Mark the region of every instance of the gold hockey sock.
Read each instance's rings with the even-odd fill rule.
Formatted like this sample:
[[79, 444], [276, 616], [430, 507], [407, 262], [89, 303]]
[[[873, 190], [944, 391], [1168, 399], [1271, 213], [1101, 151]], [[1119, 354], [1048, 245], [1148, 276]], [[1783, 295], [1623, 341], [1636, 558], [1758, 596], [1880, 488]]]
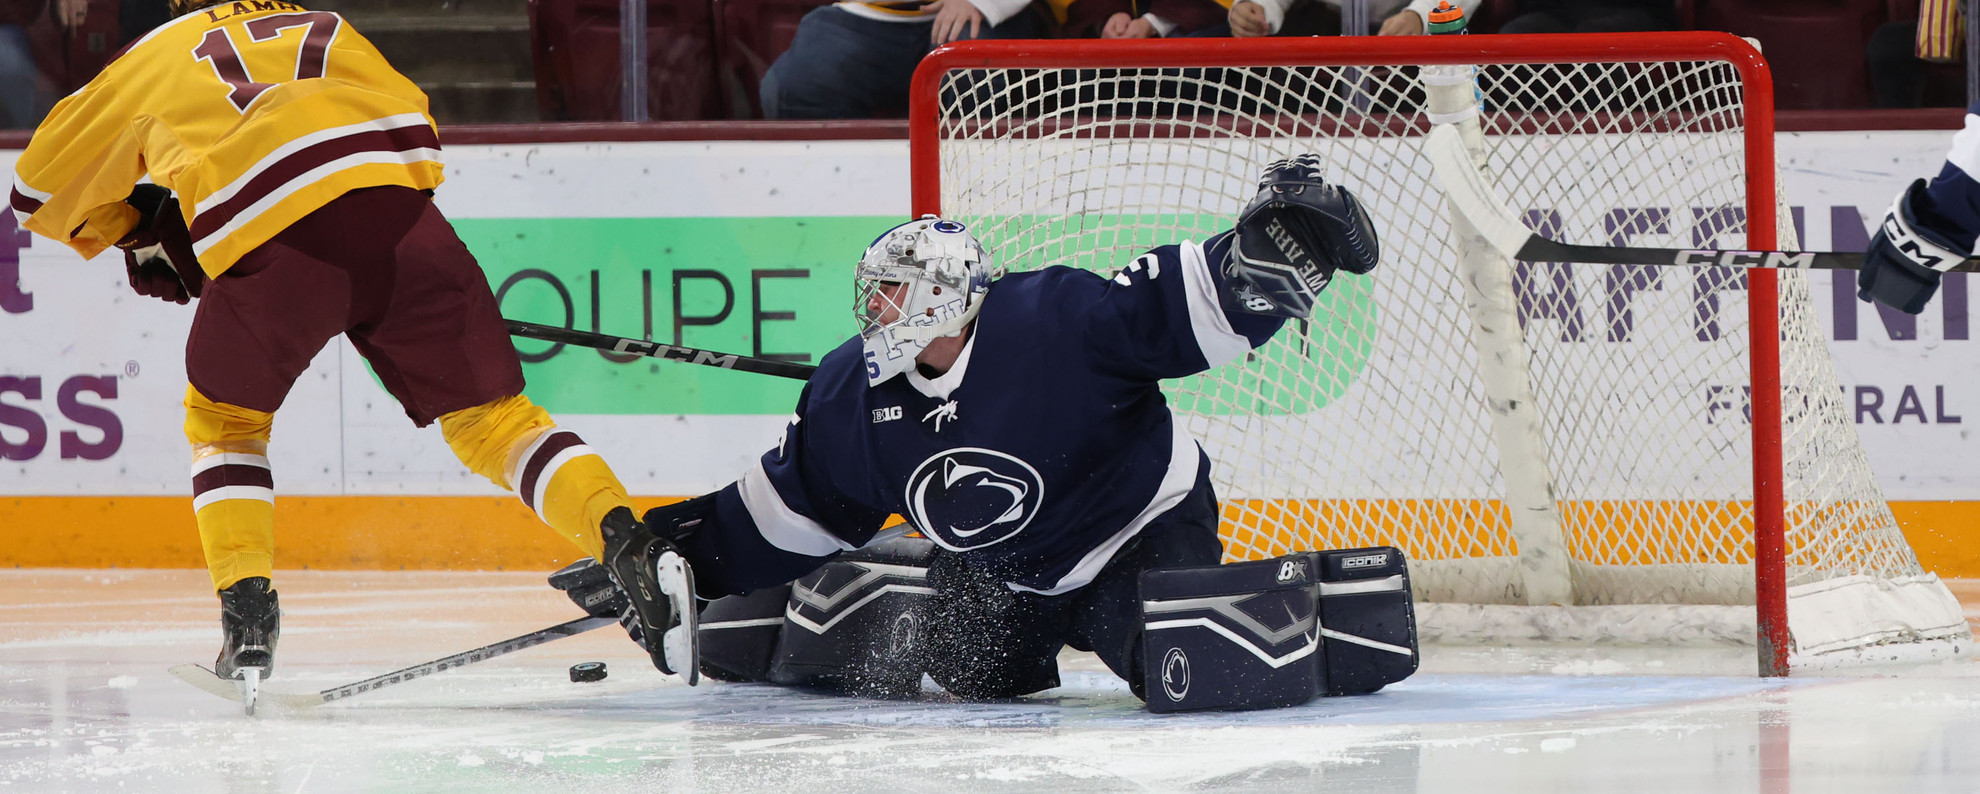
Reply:
[[624, 488], [605, 462], [573, 432], [559, 428], [544, 410], [520, 394], [439, 417], [443, 434], [459, 458], [474, 472], [514, 492], [551, 528], [596, 559], [604, 553], [600, 527], [603, 516], [616, 506], [632, 507]]
[[184, 430], [192, 448], [193, 505], [207, 565], [216, 592], [244, 578], [272, 576], [274, 525], [272, 474], [266, 454], [273, 414], [210, 400], [189, 385], [185, 400], [187, 416]]

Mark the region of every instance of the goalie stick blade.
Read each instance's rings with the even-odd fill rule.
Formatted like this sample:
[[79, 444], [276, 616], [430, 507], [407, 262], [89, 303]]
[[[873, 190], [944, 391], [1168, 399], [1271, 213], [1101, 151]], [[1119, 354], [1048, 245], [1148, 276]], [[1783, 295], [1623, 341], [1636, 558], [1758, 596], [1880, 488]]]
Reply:
[[1460, 134], [1455, 125], [1435, 125], [1424, 139], [1422, 147], [1455, 210], [1480, 232], [1491, 245], [1507, 257], [1517, 257], [1529, 239], [1535, 237], [1492, 191], [1471, 161]]
[[[1854, 270], [1860, 268], [1864, 254], [1856, 252], [1772, 251], [1619, 247], [1575, 245], [1550, 240], [1527, 229], [1512, 208], [1499, 198], [1472, 164], [1459, 132], [1453, 125], [1436, 125], [1424, 138], [1422, 149], [1453, 207], [1503, 255], [1523, 261], [1694, 267], [1712, 266], [1752, 268], [1818, 270]], [[1980, 272], [1980, 258], [1969, 258], [1948, 272]]]

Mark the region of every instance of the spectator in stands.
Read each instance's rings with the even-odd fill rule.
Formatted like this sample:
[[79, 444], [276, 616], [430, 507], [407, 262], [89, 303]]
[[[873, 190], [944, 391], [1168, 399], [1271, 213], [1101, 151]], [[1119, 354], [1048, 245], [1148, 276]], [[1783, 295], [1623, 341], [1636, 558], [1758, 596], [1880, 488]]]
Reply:
[[1677, 28], [1675, 4], [1672, 0], [1517, 0], [1514, 4], [1514, 17], [1499, 28], [1499, 33], [1510, 34], [1562, 33], [1604, 33], [1672, 30]]
[[0, 129], [31, 129], [40, 121], [36, 92], [39, 74], [30, 46], [26, 28], [40, 17], [45, 0], [0, 0]]
[[[1152, 38], [1209, 35], [1227, 35], [1225, 0], [1077, 0], [1068, 7], [1066, 24], [1061, 27], [1061, 35], [1068, 37], [1097, 35], [1101, 38]], [[1097, 18], [1092, 30], [1081, 30], [1081, 19]]]
[[[1228, 3], [1228, 9], [1222, 22], [1185, 35], [1251, 37], [1274, 36], [1336, 35], [1342, 34], [1342, 0], [1235, 0]], [[1372, 31], [1378, 35], [1418, 35], [1426, 32], [1425, 19], [1438, 0], [1367, 0]], [[1470, 15], [1483, 0], [1461, 0], [1457, 3]]]
[[1866, 45], [1866, 55], [1876, 108], [1922, 107], [1925, 97], [1928, 64], [1953, 64], [1962, 60], [1965, 33], [1962, 6], [1957, 0], [1920, 0], [1917, 18], [1888, 22], [1877, 28]]
[[1027, 0], [906, 0], [843, 1], [811, 11], [802, 18], [790, 48], [780, 55], [765, 75], [759, 92], [765, 116], [774, 119], [846, 119], [898, 114], [905, 109], [911, 77], [921, 58], [937, 46], [962, 39], [1035, 38], [1041, 31], [1040, 20], [1029, 11]]

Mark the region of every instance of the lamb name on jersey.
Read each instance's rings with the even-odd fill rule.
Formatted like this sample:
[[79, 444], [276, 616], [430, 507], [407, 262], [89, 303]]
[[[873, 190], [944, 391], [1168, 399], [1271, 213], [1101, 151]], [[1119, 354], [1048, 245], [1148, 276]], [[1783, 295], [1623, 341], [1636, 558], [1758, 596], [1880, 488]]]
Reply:
[[731, 547], [763, 559], [730, 567], [758, 571], [762, 582], [730, 582], [738, 590], [780, 582], [817, 564], [816, 558], [867, 544], [889, 514], [900, 514], [945, 549], [968, 554], [971, 565], [995, 570], [1016, 589], [1055, 595], [1085, 585], [1139, 529], [1188, 495], [1208, 463], [1196, 443], [1173, 418], [1157, 382], [1200, 372], [1240, 357], [1278, 331], [1283, 319], [1224, 307], [1230, 290], [1221, 264], [1228, 255], [1232, 236], [1225, 232], [1200, 245], [1188, 242], [1151, 250], [1111, 279], [1065, 266], [1008, 275], [992, 285], [963, 352], [950, 371], [932, 379], [915, 370], [870, 387], [858, 337], [826, 355], [805, 389], [781, 444], [717, 497], [717, 514], [726, 532], [761, 535], [761, 542]]

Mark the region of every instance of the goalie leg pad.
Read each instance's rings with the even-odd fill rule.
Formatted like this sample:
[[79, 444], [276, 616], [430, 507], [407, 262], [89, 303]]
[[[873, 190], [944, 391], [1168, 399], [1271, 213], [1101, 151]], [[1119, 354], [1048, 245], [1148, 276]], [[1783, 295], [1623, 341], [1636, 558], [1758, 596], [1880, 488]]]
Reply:
[[927, 563], [935, 545], [927, 539], [904, 537], [842, 555], [792, 584], [779, 647], [768, 676], [773, 683], [821, 688], [863, 697], [909, 697], [920, 691], [926, 606], [934, 591], [927, 584]]
[[1141, 574], [1143, 674], [1147, 705], [1151, 712], [1251, 709], [1297, 705], [1313, 700], [1326, 688], [1320, 658], [1318, 554], [1309, 552], [1265, 560], [1204, 567], [1151, 569]]
[[790, 599], [791, 585], [785, 584], [762, 589], [748, 594], [723, 597], [707, 604], [701, 612], [698, 627], [701, 648], [700, 663], [702, 675], [719, 680], [733, 682], [768, 682], [785, 622], [785, 610]]
[[1392, 546], [1319, 552], [1319, 609], [1322, 628], [1326, 695], [1369, 694], [1412, 674], [1418, 668], [1419, 656], [1406, 558]]

